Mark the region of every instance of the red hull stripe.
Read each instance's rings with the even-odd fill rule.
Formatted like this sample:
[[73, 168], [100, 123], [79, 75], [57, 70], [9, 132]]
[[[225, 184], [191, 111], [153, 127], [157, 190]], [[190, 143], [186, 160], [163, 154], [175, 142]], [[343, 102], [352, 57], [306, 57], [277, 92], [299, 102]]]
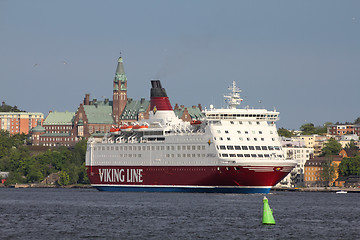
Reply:
[[166, 187], [196, 187], [207, 188], [216, 187], [250, 187], [254, 188], [259, 187], [263, 187], [267, 188], [275, 185], [289, 173], [291, 169], [284, 171], [285, 167], [268, 167], [269, 171], [264, 171], [263, 167], [259, 167], [258, 171], [255, 167], [248, 168], [239, 166], [224, 167], [216, 166], [180, 166], [175, 167], [166, 166], [150, 167], [128, 166], [88, 166], [88, 177], [92, 185], [124, 186], [149, 187], [153, 186]]

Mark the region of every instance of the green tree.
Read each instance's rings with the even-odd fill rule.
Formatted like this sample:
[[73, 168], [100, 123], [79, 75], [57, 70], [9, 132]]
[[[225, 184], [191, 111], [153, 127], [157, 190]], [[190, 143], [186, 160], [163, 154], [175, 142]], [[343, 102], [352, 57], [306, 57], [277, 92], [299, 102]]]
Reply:
[[26, 178], [21, 175], [20, 173], [16, 172], [9, 172], [9, 175], [5, 183], [6, 187], [7, 186], [18, 183], [26, 183]]
[[322, 150], [322, 156], [338, 155], [342, 148], [341, 144], [337, 142], [334, 138], [330, 138], [326, 144], [325, 142], [325, 145]]
[[331, 122], [327, 122], [322, 125], [324, 126], [319, 126], [315, 127], [315, 130], [316, 134], [322, 135], [327, 133], [327, 129], [329, 125], [333, 125], [332, 124]]
[[84, 161], [80, 168], [79, 177], [78, 183], [87, 184], [89, 184], [90, 183], [88, 177], [87, 173], [87, 169], [85, 165], [85, 163]]
[[344, 158], [339, 165], [339, 173], [341, 176], [360, 175], [360, 156], [354, 156], [356, 157], [348, 158]]
[[61, 171], [59, 175], [60, 175], [60, 180], [59, 178], [58, 184], [61, 186], [68, 185], [70, 182], [70, 178], [67, 172], [65, 171]]
[[327, 133], [327, 127], [332, 124], [331, 122], [327, 122], [322, 125], [324, 126], [316, 126], [312, 123], [303, 124], [300, 128], [301, 132], [302, 130], [302, 135], [309, 135], [316, 134], [323, 135]]
[[0, 107], [0, 112], [24, 112], [24, 111], [17, 109], [19, 108], [15, 105], [16, 106], [10, 106], [6, 104], [4, 103], [6, 102], [2, 102], [2, 105]]
[[306, 123], [308, 124], [304, 124], [300, 127], [300, 131], [302, 131], [302, 134], [305, 135], [311, 135], [316, 133], [316, 129], [313, 123]]
[[36, 164], [30, 166], [28, 170], [27, 177], [27, 181], [30, 182], [39, 182], [43, 180], [44, 178], [44, 176], [38, 163], [34, 163]]
[[284, 128], [279, 128], [278, 131], [279, 136], [281, 136], [289, 138], [293, 136], [293, 133], [290, 131]]
[[360, 117], [358, 117], [354, 122], [354, 124], [360, 124]]
[[345, 148], [347, 149], [354, 150], [358, 150], [358, 149], [357, 145], [356, 145], [354, 140], [352, 138], [348, 144], [346, 144]]
[[40, 182], [47, 176], [52, 173], [60, 171], [63, 177], [61, 184], [64, 185], [76, 183], [88, 183], [85, 164], [85, 158], [87, 143], [85, 140], [79, 141], [73, 148], [59, 147], [55, 149], [51, 149], [39, 154], [32, 154], [27, 146], [24, 145], [27, 136], [23, 134], [18, 134], [10, 136], [9, 132], [4, 131], [0, 131], [0, 171], [10, 171], [9, 177], [6, 182], [9, 184], [32, 182]]
[[329, 158], [325, 158], [327, 159], [322, 163], [322, 168], [320, 172], [320, 176], [323, 182], [325, 182], [326, 186], [330, 186], [330, 184], [332, 181], [336, 176], [335, 174], [336, 172], [334, 164], [333, 165], [332, 160], [329, 156]]

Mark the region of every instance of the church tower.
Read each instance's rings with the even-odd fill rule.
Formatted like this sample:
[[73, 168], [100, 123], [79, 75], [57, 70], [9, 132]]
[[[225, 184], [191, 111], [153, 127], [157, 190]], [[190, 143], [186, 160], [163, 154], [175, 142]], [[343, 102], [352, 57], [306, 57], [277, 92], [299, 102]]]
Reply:
[[118, 64], [117, 67], [113, 84], [113, 117], [116, 124], [117, 126], [120, 122], [120, 117], [126, 105], [127, 101], [127, 78], [126, 78], [124, 69], [123, 64], [123, 60], [121, 56], [120, 56], [118, 60]]

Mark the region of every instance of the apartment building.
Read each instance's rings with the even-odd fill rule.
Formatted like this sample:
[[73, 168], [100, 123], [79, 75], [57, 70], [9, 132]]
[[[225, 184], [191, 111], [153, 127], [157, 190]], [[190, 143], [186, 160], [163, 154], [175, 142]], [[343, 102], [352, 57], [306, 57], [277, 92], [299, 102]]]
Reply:
[[32, 128], [37, 126], [37, 124], [38, 120], [43, 121], [44, 117], [43, 113], [35, 112], [0, 112], [0, 129], [5, 131], [9, 131], [10, 135], [25, 133], [23, 134], [28, 134]]

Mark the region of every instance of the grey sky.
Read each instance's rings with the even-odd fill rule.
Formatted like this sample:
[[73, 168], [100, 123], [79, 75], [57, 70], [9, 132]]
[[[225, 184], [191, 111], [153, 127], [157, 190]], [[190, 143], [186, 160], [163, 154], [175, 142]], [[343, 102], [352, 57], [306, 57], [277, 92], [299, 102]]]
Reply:
[[86, 92], [95, 98], [112, 97], [112, 83], [120, 50], [124, 59], [125, 70], [128, 80], [128, 96], [134, 98], [149, 97], [151, 79], [160, 78], [173, 104], [196, 105], [200, 103], [207, 108], [211, 103], [217, 107], [224, 106], [223, 96], [234, 79], [242, 90], [243, 104], [252, 107], [276, 108], [282, 114], [277, 126], [298, 129], [302, 124], [311, 122], [318, 126], [326, 121], [337, 122], [353, 121], [359, 116], [360, 58], [360, 1], [144, 1], [24, 1], [11, 1], [1, 0], [0, 5], [0, 100], [28, 111], [43, 112], [46, 116], [49, 110], [66, 111], [76, 111]]

